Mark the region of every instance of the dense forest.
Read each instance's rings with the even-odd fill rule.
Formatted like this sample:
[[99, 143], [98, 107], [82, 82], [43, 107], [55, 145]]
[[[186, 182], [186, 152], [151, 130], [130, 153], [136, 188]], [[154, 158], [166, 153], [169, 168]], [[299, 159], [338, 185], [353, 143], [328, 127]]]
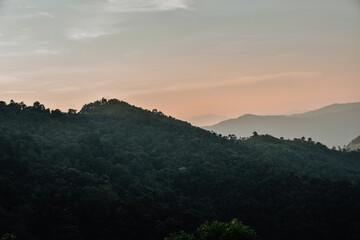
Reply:
[[70, 109], [66, 114], [57, 109], [51, 111], [37, 101], [31, 106], [12, 101], [8, 104], [0, 101], [0, 236], [16, 236], [17, 240], [61, 240], [66, 239], [109, 240], [121, 239], [126, 240], [160, 240], [176, 231], [194, 232], [199, 225], [207, 221], [229, 221], [235, 217], [252, 228], [263, 240], [332, 239], [358, 239], [360, 232], [360, 152], [339, 151], [301, 137], [293, 140], [278, 139], [268, 135], [255, 134], [249, 138], [239, 139], [232, 135], [223, 136], [192, 126], [188, 122], [179, 121], [156, 110], [145, 110], [115, 99], [109, 100], [103, 99], [83, 106], [80, 112]]

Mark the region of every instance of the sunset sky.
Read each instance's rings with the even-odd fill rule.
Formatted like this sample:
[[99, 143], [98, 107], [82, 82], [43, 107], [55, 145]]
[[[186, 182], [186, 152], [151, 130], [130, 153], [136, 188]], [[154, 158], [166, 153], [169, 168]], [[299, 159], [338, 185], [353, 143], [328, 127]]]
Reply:
[[216, 114], [228, 117], [236, 117], [246, 113], [261, 114], [279, 114], [310, 110], [330, 104], [360, 101], [360, 0], [166, 0], [0, 0], [0, 100], [9, 101], [13, 99], [30, 105], [37, 100], [51, 108], [59, 108], [65, 111], [69, 108], [80, 109], [83, 104], [102, 98], [117, 98], [147, 109], [157, 108], [166, 114], [183, 119], [202, 114]]

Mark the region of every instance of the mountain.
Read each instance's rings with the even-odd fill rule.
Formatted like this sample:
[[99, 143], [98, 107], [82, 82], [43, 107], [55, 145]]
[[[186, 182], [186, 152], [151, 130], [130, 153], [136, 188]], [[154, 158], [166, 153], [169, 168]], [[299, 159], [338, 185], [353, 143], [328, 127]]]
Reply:
[[304, 136], [327, 145], [329, 147], [338, 146], [342, 147], [348, 143], [355, 137], [360, 134], [360, 102], [357, 103], [335, 104], [313, 111], [300, 114], [288, 115], [261, 116], [248, 114], [235, 119], [226, 120], [215, 125], [204, 127], [204, 129], [212, 131], [224, 135], [234, 134], [239, 137], [247, 137], [252, 135], [253, 131], [264, 134], [269, 134], [278, 137], [283, 137], [287, 139], [300, 138]]
[[253, 228], [264, 240], [337, 239], [356, 240], [360, 233], [360, 152], [332, 151], [322, 144], [302, 139], [283, 140], [267, 135], [256, 135], [244, 140], [220, 136], [158, 112], [145, 110], [115, 99], [102, 100], [84, 105], [79, 113], [71, 109], [68, 113], [48, 109], [38, 102], [28, 107], [24, 103], [0, 102], [0, 237], [8, 240], [13, 235], [19, 240], [76, 240], [111, 240], [115, 239], [134, 240], [161, 240], [170, 233], [182, 230], [192, 232], [203, 222], [212, 220], [227, 221], [236, 218]]
[[360, 102], [355, 102], [355, 103], [335, 104], [329, 105], [322, 108], [316, 110], [298, 114], [294, 114], [291, 116], [296, 117], [316, 117], [325, 115], [330, 114], [337, 114], [335, 113], [341, 114], [344, 112], [359, 112], [360, 108]]
[[226, 117], [214, 114], [204, 114], [206, 115], [201, 115], [188, 118], [188, 119], [185, 120], [189, 122], [193, 125], [196, 126], [206, 126], [214, 124], [227, 119], [226, 118]]
[[350, 142], [347, 146], [346, 149], [350, 151], [355, 151], [360, 150], [360, 136], [357, 137]]

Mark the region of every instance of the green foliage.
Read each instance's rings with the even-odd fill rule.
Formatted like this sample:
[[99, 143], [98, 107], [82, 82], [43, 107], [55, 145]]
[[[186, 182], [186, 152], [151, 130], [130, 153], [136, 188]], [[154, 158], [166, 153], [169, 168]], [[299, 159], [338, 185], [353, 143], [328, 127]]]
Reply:
[[[11, 232], [20, 240], [100, 239], [105, 240], [121, 239], [128, 240], [159, 240], [173, 232], [184, 230], [183, 239], [192, 237], [184, 232], [194, 232], [201, 222], [236, 218], [253, 227], [263, 239], [275, 240], [358, 239], [360, 231], [360, 153], [332, 151], [320, 143], [298, 139], [293, 141], [277, 139], [267, 134], [240, 140], [233, 137], [222, 137], [160, 113], [141, 109], [115, 99], [103, 99], [84, 106], [80, 112], [72, 111], [65, 113], [50, 110], [37, 101], [32, 107], [12, 101], [8, 104], [0, 101], [0, 234]], [[230, 232], [237, 232], [236, 223]]]
[[1, 236], [1, 240], [16, 240], [16, 236], [12, 234], [8, 233], [6, 233]]
[[199, 240], [254, 240], [258, 239], [257, 235], [254, 230], [249, 227], [244, 225], [236, 219], [233, 219], [230, 223], [226, 223], [215, 221], [211, 223], [206, 223], [200, 226], [197, 230], [197, 235], [199, 236]]
[[164, 240], [197, 240], [197, 239], [193, 234], [189, 234], [183, 231], [181, 231], [179, 232], [170, 234], [169, 236], [164, 238]]
[[236, 219], [234, 219], [228, 223], [216, 221], [210, 222], [212, 223], [207, 222], [199, 226], [194, 234], [189, 234], [181, 231], [177, 233], [173, 234], [163, 240], [257, 240], [258, 238], [256, 232], [249, 227], [244, 225], [244, 224]]

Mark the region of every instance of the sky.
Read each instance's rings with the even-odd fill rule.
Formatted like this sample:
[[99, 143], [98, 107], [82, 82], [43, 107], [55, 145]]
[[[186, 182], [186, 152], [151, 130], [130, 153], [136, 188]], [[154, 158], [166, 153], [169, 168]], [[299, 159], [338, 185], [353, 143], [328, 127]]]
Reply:
[[116, 98], [150, 110], [156, 108], [171, 116], [183, 119], [205, 114], [215, 114], [227, 117], [236, 117], [247, 113], [258, 114], [284, 114], [316, 109], [330, 104], [360, 101], [360, 0], [147, 0], [0, 0], [0, 101], [23, 101], [29, 106], [36, 100], [53, 109], [58, 108], [65, 111], [70, 108], [81, 109], [82, 105], [103, 98]]

